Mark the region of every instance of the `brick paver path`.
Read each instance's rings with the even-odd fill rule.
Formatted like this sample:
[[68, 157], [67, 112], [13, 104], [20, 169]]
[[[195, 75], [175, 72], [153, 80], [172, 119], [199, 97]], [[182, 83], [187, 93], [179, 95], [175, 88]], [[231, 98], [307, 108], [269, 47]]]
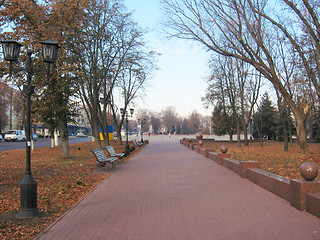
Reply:
[[177, 139], [163, 137], [153, 141], [130, 160], [112, 170], [111, 176], [100, 185], [62, 218], [49, 228], [47, 232], [37, 239], [65, 239], [69, 240], [92, 239], [106, 239], [110, 240], [125, 239], [182, 240], [186, 239], [197, 240], [224, 239], [228, 240], [271, 239], [287, 240], [300, 239], [320, 239], [320, 219], [306, 212], [301, 212], [290, 206], [288, 202], [263, 189], [238, 175], [195, 152], [179, 144]]

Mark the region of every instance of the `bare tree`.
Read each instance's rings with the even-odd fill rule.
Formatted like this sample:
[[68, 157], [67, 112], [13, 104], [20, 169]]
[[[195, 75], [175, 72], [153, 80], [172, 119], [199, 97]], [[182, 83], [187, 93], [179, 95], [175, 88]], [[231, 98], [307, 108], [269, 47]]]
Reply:
[[144, 43], [140, 41], [142, 36], [143, 36], [143, 32], [137, 31], [132, 34], [135, 36], [134, 47], [127, 52], [127, 57], [124, 65], [118, 77], [117, 82], [117, 87], [119, 88], [121, 97], [121, 103], [122, 105], [118, 107], [114, 104], [112, 105], [113, 111], [114, 116], [116, 116], [116, 109], [122, 106], [124, 110], [120, 117], [120, 119], [114, 118], [115, 125], [118, 130], [118, 135], [121, 138], [120, 132], [125, 119], [126, 114], [129, 110], [129, 106], [134, 100], [136, 98], [140, 96], [144, 93], [144, 89], [149, 85], [147, 84], [152, 72], [156, 67], [154, 63], [154, 58], [157, 54], [154, 52], [146, 51]]
[[75, 55], [78, 59], [82, 82], [79, 86], [80, 96], [86, 111], [97, 147], [101, 147], [99, 131], [103, 133], [107, 128], [106, 110], [112, 99], [112, 92], [119, 75], [123, 68], [127, 55], [128, 50], [133, 47], [135, 40], [135, 36], [130, 33], [134, 25], [130, 18], [130, 14], [126, 13], [124, 7], [116, 1], [100, 1], [92, 0], [92, 4], [90, 4], [86, 12], [86, 17], [84, 23], [84, 28], [78, 37], [79, 47], [75, 49]]
[[[263, 84], [261, 75], [247, 63], [241, 61], [237, 61], [237, 84], [239, 88], [239, 99], [240, 113], [241, 117], [240, 121], [242, 125], [242, 129], [244, 134], [244, 142], [245, 146], [248, 146], [248, 130], [249, 124], [253, 114], [254, 109], [254, 105], [256, 104], [259, 97], [260, 90]], [[240, 137], [238, 134], [238, 140]]]
[[[277, 21], [270, 17], [271, 12], [267, 1], [235, 0], [218, 0], [214, 1], [206, 0], [162, 0], [167, 16], [168, 21], [166, 25], [171, 30], [169, 34], [175, 37], [196, 41], [202, 44], [210, 50], [222, 55], [237, 58], [250, 64], [260, 72], [265, 78], [269, 80], [280, 93], [291, 109], [295, 117], [297, 124], [297, 131], [301, 150], [306, 153], [309, 152], [305, 127], [307, 107], [306, 103], [295, 101], [286, 88], [276, 67], [277, 65], [276, 57], [278, 49], [275, 44], [275, 37], [280, 35], [289, 39], [289, 43], [298, 51], [300, 58], [309, 77], [306, 81], [312, 81], [318, 93], [318, 83], [314, 73], [303, 50], [302, 36], [297, 35], [299, 31], [291, 32], [286, 29], [291, 25], [282, 25], [285, 21]], [[296, 14], [298, 21], [297, 25], [301, 24], [305, 26], [307, 30], [307, 34], [316, 48], [312, 50], [318, 54], [313, 54], [316, 60], [319, 55], [319, 48], [320, 50], [318, 35], [320, 25], [315, 12], [314, 13], [315, 6], [311, 6], [309, 1], [303, 0], [301, 4], [295, 4], [291, 1], [283, 0], [286, 6], [293, 10], [292, 14]], [[302, 14], [302, 10], [306, 10], [306, 13], [311, 22]], [[315, 0], [312, 5], [319, 4]], [[297, 5], [301, 6], [301, 10], [297, 9]], [[282, 17], [291, 15], [281, 14]], [[312, 62], [317, 64], [317, 60]]]
[[[256, 103], [261, 85], [261, 76], [258, 75], [250, 65], [238, 59], [234, 59], [218, 55], [215, 59], [212, 60], [210, 66], [212, 73], [208, 81], [209, 86], [208, 87], [206, 97], [202, 100], [205, 100], [207, 104], [212, 104], [214, 105], [218, 103], [222, 107], [224, 116], [220, 114], [219, 115], [225, 119], [230, 119], [229, 124], [229, 131], [230, 141], [233, 141], [232, 136], [235, 130], [236, 130], [238, 136], [237, 141], [239, 146], [241, 145], [240, 138], [240, 131], [243, 130], [245, 138], [245, 145], [248, 146], [248, 134], [247, 130], [253, 111], [253, 107]], [[216, 121], [218, 116], [217, 114], [215, 118]], [[221, 125], [225, 128], [226, 124]], [[225, 116], [229, 114], [229, 117]]]
[[159, 131], [161, 127], [161, 117], [159, 113], [156, 113], [152, 112], [151, 115], [150, 123], [152, 127], [154, 135], [155, 133], [156, 135]]
[[178, 119], [178, 114], [176, 111], [175, 107], [171, 106], [170, 106], [163, 110], [162, 111], [162, 120], [163, 126], [168, 133], [175, 131], [177, 125]]
[[147, 109], [140, 109], [140, 110], [136, 115], [136, 117], [139, 121], [140, 119], [141, 129], [142, 133], [147, 132], [149, 132], [150, 126], [150, 117], [151, 115], [149, 110]]
[[189, 116], [186, 120], [186, 127], [190, 132], [194, 134], [200, 131], [201, 127], [201, 116], [195, 109]]

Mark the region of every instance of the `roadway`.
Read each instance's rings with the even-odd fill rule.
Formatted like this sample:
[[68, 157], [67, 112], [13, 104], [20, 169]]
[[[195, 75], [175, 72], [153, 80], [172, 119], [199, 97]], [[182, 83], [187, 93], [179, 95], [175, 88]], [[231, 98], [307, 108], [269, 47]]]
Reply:
[[[3, 141], [1, 142], [0, 143], [0, 151], [5, 151], [18, 149], [22, 149], [26, 148], [26, 142], [7, 142]], [[34, 142], [34, 144], [35, 148], [44, 147], [50, 147], [51, 145], [51, 139], [49, 138], [39, 138], [38, 140]], [[73, 144], [85, 142], [91, 142], [93, 138], [89, 137], [84, 137], [80, 138], [72, 136], [70, 137], [69, 138], [69, 144]], [[60, 141], [59, 139], [59, 143], [60, 145]]]

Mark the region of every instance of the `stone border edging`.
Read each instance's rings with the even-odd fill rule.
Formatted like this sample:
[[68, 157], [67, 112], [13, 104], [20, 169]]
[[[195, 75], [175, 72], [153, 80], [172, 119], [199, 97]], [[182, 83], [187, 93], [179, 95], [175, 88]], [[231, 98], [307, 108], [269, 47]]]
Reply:
[[259, 168], [259, 162], [253, 161], [240, 161], [232, 159], [228, 153], [220, 153], [214, 152], [214, 149], [208, 149], [200, 147], [195, 141], [191, 142], [190, 139], [180, 140], [180, 143], [208, 158], [238, 174], [243, 178], [245, 178], [280, 197], [288, 201], [292, 206], [301, 211], [305, 210], [310, 213], [320, 218], [320, 180], [307, 181], [303, 179], [291, 179], [263, 170]]

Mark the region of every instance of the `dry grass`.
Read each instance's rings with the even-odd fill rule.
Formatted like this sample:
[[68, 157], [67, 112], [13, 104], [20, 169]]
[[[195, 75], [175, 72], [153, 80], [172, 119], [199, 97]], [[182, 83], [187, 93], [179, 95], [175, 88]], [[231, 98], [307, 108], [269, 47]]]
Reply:
[[[82, 143], [70, 145], [71, 159], [66, 159], [61, 157], [61, 148], [59, 147], [52, 149], [48, 147], [44, 148], [38, 148], [32, 152], [31, 159], [31, 164], [32, 174], [38, 185], [38, 208], [42, 216], [38, 218], [25, 220], [15, 218], [20, 206], [20, 189], [19, 184], [25, 172], [25, 150], [0, 151], [0, 158], [1, 169], [0, 182], [0, 202], [0, 239], [31, 239], [44, 229], [76, 203], [101, 182], [109, 176], [108, 166], [105, 168], [97, 167], [96, 160], [90, 150], [96, 147], [93, 142]], [[119, 145], [112, 141], [112, 145], [115, 149], [117, 153], [124, 151], [124, 145]], [[136, 149], [134, 152], [124, 159], [124, 161], [140, 150]]]
[[[95, 148], [94, 143], [82, 143], [70, 145], [71, 159], [65, 159], [61, 157], [61, 149], [39, 148], [32, 152], [32, 169], [33, 175], [38, 184], [38, 208], [42, 215], [41, 217], [27, 220], [19, 219], [15, 217], [19, 208], [20, 202], [19, 183], [24, 175], [25, 167], [25, 150], [1, 151], [0, 156], [1, 171], [0, 180], [0, 239], [31, 239], [44, 229], [76, 203], [102, 181], [109, 176], [109, 172], [105, 170], [97, 170], [96, 161], [90, 149]], [[292, 179], [301, 178], [299, 171], [300, 166], [307, 161], [315, 162], [320, 167], [320, 144], [309, 144], [311, 154], [306, 155], [299, 153], [300, 149], [297, 145], [291, 146], [288, 152], [283, 151], [283, 145], [278, 142], [264, 142], [262, 147], [257, 143], [252, 143], [247, 147], [237, 147], [237, 143], [222, 143], [228, 147], [232, 158], [242, 161], [258, 161], [260, 164], [260, 168]], [[215, 148], [217, 152], [222, 144], [221, 142], [216, 142], [212, 143], [205, 143], [204, 147], [211, 148]], [[112, 144], [117, 153], [124, 151], [124, 145], [118, 145], [113, 142]], [[133, 154], [137, 153], [140, 150], [136, 149]], [[131, 154], [125, 161], [133, 155]]]
[[[291, 147], [289, 147], [289, 151], [283, 151], [283, 144], [279, 142], [269, 141], [263, 143], [262, 148], [259, 142], [249, 143], [248, 147], [244, 146], [238, 147], [236, 143], [224, 143], [218, 142], [208, 143], [204, 143], [203, 147], [209, 148], [213, 148], [218, 152], [222, 144], [228, 146], [228, 151], [231, 155], [231, 158], [235, 159], [239, 161], [258, 161], [261, 169], [292, 179], [301, 179], [300, 170], [301, 165], [305, 162], [309, 161], [315, 163], [319, 169], [320, 165], [320, 144], [309, 144], [310, 154], [304, 154], [300, 153], [300, 148], [296, 143]], [[316, 178], [320, 180], [319, 176]]]

